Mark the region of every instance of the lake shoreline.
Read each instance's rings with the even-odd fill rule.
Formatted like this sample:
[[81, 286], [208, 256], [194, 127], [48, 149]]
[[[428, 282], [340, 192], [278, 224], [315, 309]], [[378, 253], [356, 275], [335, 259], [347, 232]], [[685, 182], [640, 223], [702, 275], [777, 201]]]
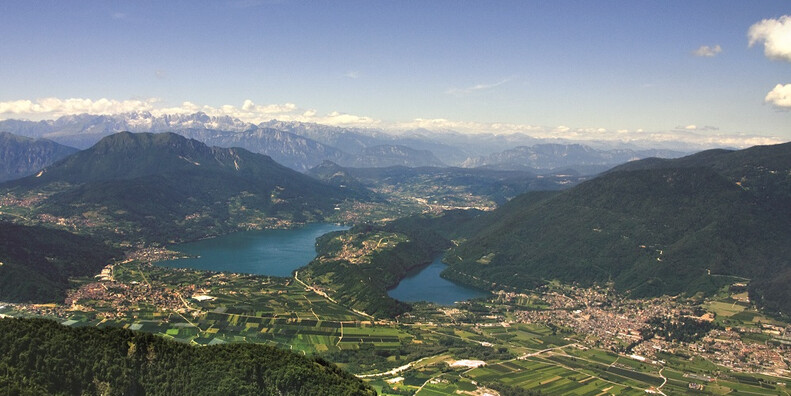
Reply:
[[441, 305], [454, 305], [458, 302], [489, 295], [488, 291], [475, 288], [443, 278], [440, 274], [448, 267], [442, 260], [444, 254], [438, 256], [434, 260], [424, 267], [411, 270], [393, 287], [387, 290], [387, 296], [406, 303], [429, 302]]
[[316, 255], [315, 246], [316, 238], [330, 232], [348, 229], [348, 227], [332, 223], [308, 223], [301, 226], [284, 229], [266, 229], [241, 231], [194, 241], [170, 245], [168, 249], [190, 257], [157, 261], [154, 265], [171, 268], [187, 268], [197, 270], [283, 277], [291, 277], [294, 271], [308, 264]]

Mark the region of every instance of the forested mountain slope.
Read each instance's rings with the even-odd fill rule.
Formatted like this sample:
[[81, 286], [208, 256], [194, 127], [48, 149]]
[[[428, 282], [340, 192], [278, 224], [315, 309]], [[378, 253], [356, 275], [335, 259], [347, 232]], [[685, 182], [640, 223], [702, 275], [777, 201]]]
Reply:
[[711, 292], [728, 279], [722, 275], [751, 278], [751, 297], [761, 305], [774, 310], [791, 311], [791, 296], [787, 285], [791, 275], [791, 143], [736, 151], [714, 150], [674, 160], [643, 160], [621, 166], [600, 177], [554, 195], [526, 194], [515, 199], [481, 220], [481, 228], [448, 254], [449, 276], [476, 284], [527, 287], [552, 279], [583, 284], [613, 282], [616, 288], [636, 296], [705, 292]]
[[65, 222], [85, 226], [113, 239], [130, 237], [151, 241], [183, 240], [218, 234], [242, 228], [256, 228], [319, 220], [338, 203], [349, 197], [349, 193], [278, 164], [269, 157], [237, 148], [217, 148], [171, 133], [155, 134], [122, 132], [105, 138], [95, 145], [47, 168], [40, 174], [0, 185], [0, 192], [22, 197], [40, 193], [33, 208], [35, 214], [66, 218]]
[[51, 302], [62, 301], [69, 286], [68, 277], [73, 276], [89, 276], [97, 273], [115, 257], [120, 256], [120, 252], [90, 238], [48, 228], [26, 226], [0, 221], [0, 301], [19, 302]]
[[375, 391], [367, 386], [362, 381], [321, 359], [310, 359], [275, 347], [253, 344], [238, 344], [198, 347], [181, 344], [150, 334], [134, 332], [118, 328], [70, 328], [49, 320], [37, 319], [0, 319], [0, 393], [8, 395], [126, 395], [130, 396], [155, 395], [375, 395]]

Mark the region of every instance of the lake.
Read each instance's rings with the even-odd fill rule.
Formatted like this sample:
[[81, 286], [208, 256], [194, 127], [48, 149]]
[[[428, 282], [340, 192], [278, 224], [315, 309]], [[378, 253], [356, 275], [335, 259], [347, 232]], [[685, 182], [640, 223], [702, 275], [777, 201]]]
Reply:
[[440, 277], [440, 273], [448, 266], [441, 261], [442, 257], [438, 257], [428, 266], [420, 270], [414, 271], [407, 275], [395, 288], [388, 291], [389, 296], [398, 300], [406, 302], [411, 302], [426, 301], [444, 305], [451, 305], [455, 302], [489, 295], [486, 292], [468, 287], [462, 285]]
[[299, 228], [291, 229], [244, 231], [208, 239], [169, 246], [169, 249], [198, 257], [157, 262], [157, 265], [179, 268], [188, 268], [201, 270], [220, 271], [289, 277], [294, 270], [307, 264], [316, 256], [315, 245], [316, 238], [329, 232], [348, 229], [349, 227], [326, 223], [312, 223]]

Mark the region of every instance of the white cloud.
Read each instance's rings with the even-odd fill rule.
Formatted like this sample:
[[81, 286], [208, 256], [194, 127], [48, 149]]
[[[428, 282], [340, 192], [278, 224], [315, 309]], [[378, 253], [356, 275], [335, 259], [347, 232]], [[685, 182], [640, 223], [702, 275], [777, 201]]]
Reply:
[[791, 16], [786, 15], [776, 19], [765, 19], [752, 25], [748, 30], [749, 46], [753, 46], [757, 43], [764, 43], [764, 52], [767, 57], [774, 60], [783, 60], [791, 62]]
[[331, 112], [324, 115], [318, 115], [317, 111], [312, 109], [304, 110], [292, 103], [259, 105], [248, 99], [243, 101], [241, 107], [226, 104], [217, 107], [201, 105], [186, 101], [176, 106], [163, 106], [160, 99], [154, 98], [121, 101], [103, 98], [96, 100], [80, 98], [61, 99], [57, 98], [44, 98], [33, 100], [17, 100], [0, 102], [0, 115], [9, 115], [20, 118], [55, 118], [66, 115], [84, 114], [107, 115], [134, 112], [149, 112], [154, 115], [173, 114], [188, 114], [203, 112], [211, 116], [227, 116], [240, 119], [245, 122], [258, 123], [276, 119], [288, 121], [314, 122], [342, 126], [376, 126], [381, 122], [373, 118], [338, 112]]
[[485, 132], [499, 134], [522, 133], [531, 133], [543, 131], [543, 128], [525, 124], [497, 123], [487, 123], [468, 121], [459, 121], [440, 118], [429, 119], [423, 118], [417, 118], [410, 121], [393, 123], [390, 127], [397, 130], [421, 129], [436, 130], [453, 130], [468, 133], [478, 133]]
[[33, 101], [29, 100], [21, 100], [0, 102], [0, 114], [30, 115], [37, 114], [47, 114], [55, 116], [86, 113], [101, 115], [105, 115], [137, 111], [149, 111], [154, 109], [154, 105], [160, 100], [153, 98], [142, 100], [128, 100], [120, 101], [103, 98], [96, 100], [77, 98], [62, 99], [49, 97]]
[[358, 71], [349, 71], [345, 73], [344, 72], [344, 76], [351, 79], [356, 79], [360, 77], [360, 75]]
[[783, 109], [791, 109], [791, 84], [778, 84], [765, 96], [765, 103], [769, 103], [778, 108]]
[[509, 82], [512, 79], [504, 79], [500, 81], [495, 83], [483, 84], [479, 84], [472, 86], [464, 88], [451, 88], [446, 91], [447, 94], [458, 95], [468, 94], [479, 91], [483, 91], [498, 87]]
[[674, 129], [677, 131], [718, 131], [719, 129], [718, 127], [707, 125], [703, 126], [699, 126], [694, 124], [688, 124], [690, 125], [682, 126], [676, 126]]
[[[261, 105], [257, 105], [248, 99], [243, 102], [243, 104], [240, 112], [251, 113], [247, 115], [260, 114], [275, 114], [290, 113], [297, 110], [297, 106], [292, 103], [279, 104]], [[225, 111], [228, 115], [239, 112], [234, 106], [228, 105], [224, 105]]]
[[702, 45], [692, 53], [696, 56], [703, 57], [713, 57], [723, 51], [720, 45], [716, 45], [712, 46]]

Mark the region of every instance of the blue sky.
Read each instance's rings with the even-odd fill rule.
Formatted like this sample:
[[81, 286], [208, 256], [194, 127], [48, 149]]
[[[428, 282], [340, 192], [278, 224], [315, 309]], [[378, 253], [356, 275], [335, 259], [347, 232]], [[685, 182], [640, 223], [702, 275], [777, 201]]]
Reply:
[[[780, 22], [749, 47], [748, 30], [763, 19], [778, 20], [791, 13], [789, 1], [526, 1], [504, 2], [442, 1], [316, 1], [120, 2], [8, 1], [0, 4], [0, 118], [48, 118], [81, 111], [103, 113], [134, 109], [176, 112], [203, 110], [215, 114], [229, 114], [253, 121], [275, 118], [358, 126], [393, 127], [427, 126], [472, 131], [519, 131], [563, 137], [627, 137], [636, 133], [678, 137], [684, 133], [713, 137], [742, 135], [771, 137], [781, 141], [791, 140], [791, 106], [782, 95], [791, 95], [791, 55], [765, 56], [764, 44], [773, 38], [782, 46], [785, 32]], [[780, 83], [780, 89], [769, 99], [767, 95]]]

